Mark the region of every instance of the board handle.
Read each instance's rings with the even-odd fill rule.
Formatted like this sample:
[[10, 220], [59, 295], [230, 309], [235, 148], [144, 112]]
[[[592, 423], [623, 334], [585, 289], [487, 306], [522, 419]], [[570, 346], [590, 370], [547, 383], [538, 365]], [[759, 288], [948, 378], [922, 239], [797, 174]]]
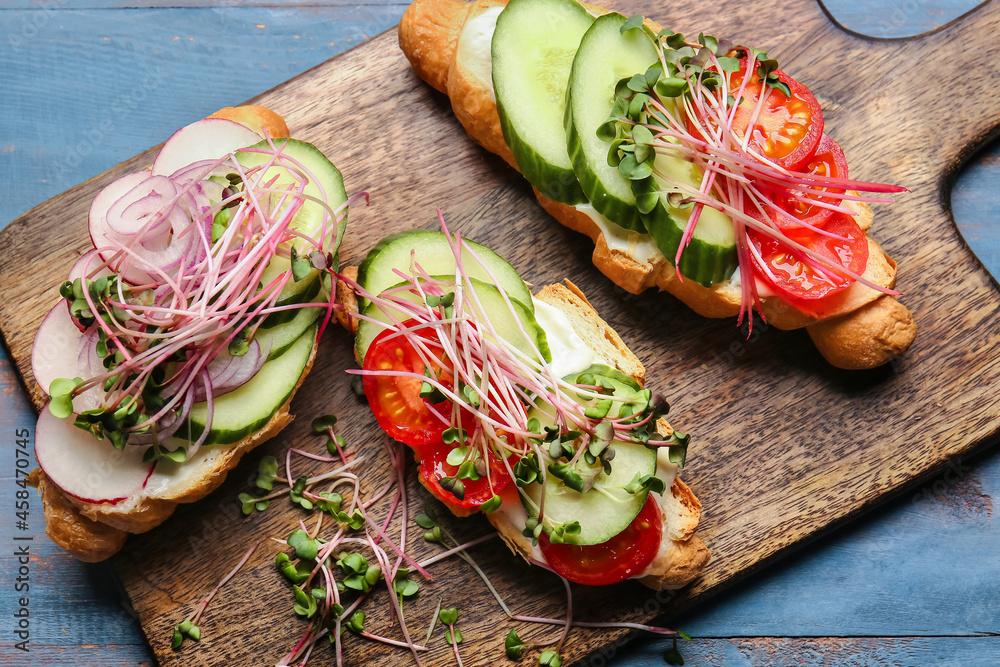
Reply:
[[991, 0], [980, 5], [949, 23], [929, 33], [897, 40], [881, 40], [891, 72], [897, 73], [892, 86], [909, 108], [904, 117], [914, 126], [911, 135], [912, 146], [907, 147], [923, 157], [939, 177], [950, 178], [979, 147], [1000, 133], [1000, 106], [997, 102], [997, 87], [1000, 79], [1000, 0]]

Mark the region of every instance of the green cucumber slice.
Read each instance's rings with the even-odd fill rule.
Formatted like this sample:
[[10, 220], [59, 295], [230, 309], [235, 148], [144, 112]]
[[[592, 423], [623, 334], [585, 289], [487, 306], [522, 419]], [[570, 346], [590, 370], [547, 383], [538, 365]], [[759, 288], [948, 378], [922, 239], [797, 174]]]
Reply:
[[[386, 289], [399, 283], [400, 278], [395, 269], [410, 273], [411, 252], [425, 272], [430, 275], [454, 275], [456, 266], [454, 255], [444, 234], [437, 231], [415, 229], [397, 233], [383, 239], [370, 251], [359, 267], [358, 283], [370, 294], [379, 294]], [[499, 284], [513, 300], [517, 300], [533, 314], [534, 309], [530, 291], [513, 267], [505, 260], [486, 246], [466, 240], [482, 262], [496, 277]], [[463, 253], [463, 263], [470, 277], [493, 284], [493, 280], [481, 264], [467, 251]], [[358, 297], [359, 311], [364, 311], [367, 301]]]
[[[282, 306], [311, 302], [315, 301], [322, 288], [322, 282], [317, 271], [315, 271], [295, 285], [296, 292], [291, 290], [293, 283], [288, 283], [279, 295], [275, 305]], [[265, 327], [273, 327], [289, 322], [297, 316], [301, 309], [291, 309], [273, 313], [267, 316], [264, 322]]]
[[[476, 319], [481, 321], [487, 316], [499, 335], [529, 357], [536, 358], [534, 350], [538, 350], [548, 363], [552, 360], [545, 332], [537, 322], [533, 313], [521, 301], [511, 298], [520, 326], [515, 321], [499, 290], [494, 285], [472, 278], [472, 285], [482, 307], [481, 311], [470, 298], [466, 305], [475, 315]], [[363, 361], [374, 338], [386, 328], [375, 322], [359, 319], [355, 342], [355, 350], [358, 359]], [[409, 319], [402, 311], [392, 309], [392, 318], [373, 303], [369, 303], [362, 315], [388, 324], [394, 318], [398, 320]], [[405, 298], [415, 303], [419, 303], [420, 296], [410, 293], [398, 293], [394, 296]], [[450, 280], [452, 276], [443, 276], [440, 278]], [[520, 327], [527, 333], [530, 339], [522, 333]]]
[[573, 59], [582, 37], [595, 20], [576, 0], [511, 0], [498, 18], [492, 41], [492, 74], [498, 111], [504, 138], [513, 153], [519, 169], [528, 181], [549, 199], [571, 205], [587, 202], [568, 155], [563, 121], [567, 86]]
[[[316, 336], [317, 328], [314, 324], [277, 358], [270, 358], [250, 381], [233, 391], [215, 399], [212, 423], [205, 445], [234, 443], [262, 428], [288, 399], [298, 382], [308, 362]], [[181, 427], [177, 435], [195, 441], [204, 430], [207, 417], [207, 403], [198, 403], [192, 407], [188, 420], [189, 428]]]
[[[529, 516], [536, 517], [543, 491], [545, 495], [544, 510], [545, 517], [555, 523], [580, 522], [580, 534], [563, 536], [568, 543], [586, 545], [606, 542], [624, 530], [640, 512], [648, 495], [647, 490], [631, 495], [623, 489], [638, 473], [642, 476], [655, 474], [657, 461], [656, 451], [641, 444], [616, 440], [608, 447], [614, 451], [610, 475], [602, 471], [595, 477], [595, 487], [583, 493], [567, 487], [561, 479], [549, 473], [544, 484], [532, 483], [522, 489], [522, 502]], [[582, 376], [589, 375], [596, 376], [601, 383], [613, 387], [615, 396], [628, 399], [636, 396], [642, 390], [633, 379], [607, 366], [595, 365], [585, 371], [564, 378], [571, 383], [577, 383]], [[529, 417], [538, 418], [543, 427], [552, 425], [552, 420], [536, 406], [529, 413]], [[592, 405], [589, 401], [576, 397], [582, 405]], [[544, 455], [545, 466], [553, 462]]]
[[[691, 279], [707, 287], [731, 279], [738, 264], [735, 234], [731, 217], [715, 209], [704, 206], [689, 244], [683, 252], [679, 268], [683, 276]], [[696, 165], [679, 157], [661, 153], [656, 156], [654, 179], [661, 194], [655, 208], [643, 217], [646, 226], [655, 244], [669, 261], [673, 262], [685, 228], [693, 209], [672, 206], [669, 201], [669, 192], [678, 190], [675, 181], [699, 189], [702, 179], [702, 172]]]
[[271, 338], [268, 360], [275, 359], [283, 354], [303, 335], [324, 312], [323, 308], [304, 308], [286, 312], [294, 314], [292, 319], [277, 325], [259, 328], [256, 337], [261, 344], [265, 344], [264, 336]]
[[574, 60], [569, 82], [565, 121], [569, 154], [584, 193], [597, 211], [623, 228], [642, 232], [646, 230], [638, 210], [630, 181], [621, 175], [617, 168], [608, 165], [609, 144], [597, 136], [597, 130], [608, 118], [613, 107], [615, 87], [621, 79], [645, 72], [657, 59], [656, 49], [640, 30], [631, 30], [622, 35], [620, 29], [627, 19], [616, 12], [599, 17], [583, 37]]
[[[310, 143], [294, 139], [274, 139], [275, 146], [282, 149], [284, 154], [301, 164], [312, 177], [304, 190], [305, 194], [325, 200], [334, 211], [348, 199], [341, 172], [320, 150]], [[325, 207], [307, 200], [295, 215], [291, 226], [311, 237], [317, 238], [323, 226]], [[303, 302], [308, 299], [302, 294], [314, 288], [313, 280], [319, 271], [313, 270], [312, 274], [297, 282], [289, 281], [278, 296], [279, 304]], [[281, 257], [274, 257], [266, 268], [262, 277], [262, 284], [268, 284], [291, 267], [289, 260]], [[235, 154], [240, 164], [247, 168], [264, 165], [271, 157], [263, 153], [251, 153], [244, 150]], [[291, 182], [293, 178], [285, 167], [271, 166], [265, 174], [264, 181], [279, 175], [274, 187], [280, 187]], [[337, 230], [337, 247], [326, 247], [325, 251], [336, 255], [346, 222], [346, 215], [338, 232], [335, 222], [327, 221], [328, 230], [327, 237], [328, 243]], [[308, 252], [313, 248], [307, 247], [302, 239], [293, 244], [299, 251]], [[265, 140], [249, 148], [271, 150]], [[276, 205], [281, 196], [276, 194], [271, 196]]]

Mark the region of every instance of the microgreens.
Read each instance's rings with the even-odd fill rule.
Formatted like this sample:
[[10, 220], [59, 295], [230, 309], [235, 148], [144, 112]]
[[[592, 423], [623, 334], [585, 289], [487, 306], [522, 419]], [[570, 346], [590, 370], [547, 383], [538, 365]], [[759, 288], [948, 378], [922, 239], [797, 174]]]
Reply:
[[[332, 435], [340, 445], [335, 456], [325, 457], [293, 448], [286, 456], [287, 477], [278, 477], [278, 461], [270, 455], [261, 459], [253, 493], [269, 493], [268, 499], [283, 498], [290, 489], [289, 480], [306, 479], [302, 494], [315, 498], [316, 527], [310, 531], [302, 523], [279, 541], [289, 549], [276, 554], [275, 567], [290, 584], [292, 611], [308, 625], [295, 647], [278, 662], [279, 667], [304, 666], [320, 640], [327, 635], [336, 653], [337, 665], [343, 665], [342, 636], [345, 629], [365, 639], [411, 650], [417, 664], [422, 665], [420, 655], [429, 649], [412, 641], [402, 611], [403, 602], [415, 598], [425, 587], [416, 577], [436, 563], [455, 555], [466, 561], [484, 581], [505, 614], [516, 621], [563, 625], [557, 638], [539, 643], [524, 643], [512, 629], [505, 642], [505, 650], [512, 659], [530, 649], [558, 644], [554, 652], [548, 648], [543, 654], [550, 664], [560, 665], [559, 651], [571, 626], [592, 627], [624, 627], [672, 635], [670, 630], [628, 623], [590, 623], [571, 621], [572, 600], [567, 586], [568, 619], [561, 620], [513, 615], [467, 549], [497, 537], [496, 532], [462, 543], [444, 529], [432, 507], [425, 507], [422, 513], [407, 517], [404, 478], [405, 456], [400, 445], [384, 444], [395, 472], [389, 484], [371, 498], [361, 497], [357, 477], [351, 470], [353, 463], [362, 459], [350, 459], [339, 436], [333, 433], [334, 421], [328, 421], [327, 428], [317, 429], [324, 437]], [[432, 541], [446, 547], [444, 551], [410, 567], [403, 567], [406, 554], [387, 539], [386, 546], [397, 553], [394, 565], [374, 534], [362, 511], [381, 498], [392, 502], [384, 526], [399, 524], [399, 544], [406, 543], [407, 519], [436, 537]], [[398, 630], [404, 640], [375, 635], [365, 630], [365, 612], [359, 605], [382, 585], [389, 592]], [[212, 598], [243, 566], [254, 552], [256, 544], [189, 616], [175, 626], [171, 644], [178, 649], [186, 637], [198, 641], [202, 635], [197, 625]], [[430, 643], [436, 622], [446, 626], [445, 637], [460, 662], [459, 645], [464, 642], [457, 607], [442, 609], [439, 601], [424, 643]], [[315, 461], [342, 464], [332, 471], [313, 477], [291, 476], [292, 455]], [[320, 529], [333, 507], [324, 507], [324, 503], [336, 504], [361, 521], [353, 527], [337, 522], [331, 538], [320, 537]], [[345, 495], [331, 490], [340, 484], [354, 491]], [[250, 494], [244, 494], [248, 503], [266, 502]], [[324, 492], [314, 488], [320, 483], [331, 484]], [[367, 557], [358, 549], [366, 549], [374, 558]], [[356, 536], [365, 528], [365, 538]]]
[[[347, 202], [336, 210], [323, 199], [306, 193], [306, 185], [324, 191], [321, 181], [307, 167], [284, 151], [284, 145], [270, 142], [268, 146], [243, 150], [264, 156], [261, 166], [245, 167], [231, 157], [195, 163], [170, 176], [150, 176], [120, 199], [91, 231], [97, 247], [82, 258], [73, 278], [59, 286], [73, 319], [83, 330], [80, 349], [95, 351], [86, 365], [89, 375], [78, 381], [56, 380], [50, 410], [61, 418], [72, 414], [72, 399], [86, 393], [88, 407], [77, 416], [74, 424], [117, 446], [162, 444], [186, 423], [193, 404], [205, 402], [208, 412], [185, 455], [192, 456], [209, 435], [213, 414], [213, 397], [235, 389], [253, 377], [269, 356], [270, 337], [258, 341], [257, 331], [270, 315], [293, 309], [323, 306], [329, 314], [333, 304], [332, 288], [323, 303], [278, 304], [278, 295], [288, 282], [336, 270], [336, 253], [344, 232]], [[311, 237], [293, 225], [303, 206], [318, 207], [323, 222]], [[159, 450], [156, 458], [177, 459]]]
[[[660, 248], [670, 254], [679, 278], [682, 282], [681, 259], [705, 207], [714, 208], [731, 218], [737, 239], [736, 259], [743, 277], [740, 320], [755, 308], [763, 314], [755, 280], [749, 278], [760, 261], [759, 253], [747, 236], [748, 229], [772, 239], [801, 257], [821, 276], [851, 279], [884, 293], [897, 294], [894, 290], [876, 284], [786, 234], [777, 224], [760, 222], [745, 211], [754, 209], [783, 217], [790, 225], [804, 224], [778, 209], [767, 193], [788, 191], [796, 198], [842, 213], [853, 214], [843, 203], [849, 201], [883, 202], [892, 200], [845, 193], [850, 190], [880, 193], [903, 192], [903, 188], [787, 170], [748, 146], [749, 136], [741, 137], [734, 129], [735, 110], [743, 99], [747, 81], [731, 85], [732, 75], [740, 69], [740, 59], [747, 59], [748, 67], [765, 86], [748, 125], [753, 127], [768, 95], [793, 96], [790, 87], [778, 76], [778, 62], [759, 50], [722, 41], [702, 33], [695, 42], [666, 28], [655, 35], [638, 15], [624, 22], [621, 32], [638, 31], [654, 45], [659, 61], [645, 72], [621, 79], [616, 87], [614, 103], [609, 119], [598, 128], [597, 135], [609, 144], [608, 163], [631, 182], [639, 211], [645, 216], [662, 203], [672, 208], [692, 209], [678, 247]], [[691, 161], [703, 175], [699, 189], [673, 178], [656, 166], [657, 154]]]

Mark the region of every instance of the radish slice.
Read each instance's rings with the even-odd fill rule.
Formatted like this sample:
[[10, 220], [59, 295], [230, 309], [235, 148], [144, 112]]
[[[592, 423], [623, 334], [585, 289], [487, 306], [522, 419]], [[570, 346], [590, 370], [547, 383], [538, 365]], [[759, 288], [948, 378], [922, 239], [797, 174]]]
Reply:
[[237, 150], [260, 142], [262, 138], [258, 133], [236, 122], [224, 119], [211, 118], [198, 121], [175, 132], [165, 143], [153, 164], [152, 174], [168, 176], [195, 162], [203, 160], [217, 160]]
[[[39, 386], [47, 393], [52, 382], [58, 378], [91, 377], [103, 373], [104, 369], [96, 355], [96, 345], [93, 350], [87, 349], [85, 342], [93, 337], [80, 332], [64, 304], [61, 302], [56, 304], [42, 322], [36, 335], [32, 350], [32, 371]], [[103, 395], [99, 387], [93, 387], [73, 399], [74, 411], [78, 413], [99, 407]], [[94, 367], [95, 358], [98, 366]]]
[[35, 452], [38, 463], [48, 477], [66, 493], [80, 500], [95, 504], [117, 504], [140, 492], [153, 471], [155, 463], [142, 463], [144, 448], [131, 446], [117, 451], [108, 440], [98, 440], [90, 433], [74, 426], [74, 415], [61, 420], [50, 413], [47, 404], [41, 413], [37, 424]]
[[[99, 257], [96, 249], [87, 252], [74, 264], [69, 273], [68, 280], [72, 282], [79, 278], [88, 278], [93, 280], [101, 277], [114, 275], [112, 271], [105, 266], [102, 266], [102, 261]], [[102, 267], [94, 273], [98, 266]]]

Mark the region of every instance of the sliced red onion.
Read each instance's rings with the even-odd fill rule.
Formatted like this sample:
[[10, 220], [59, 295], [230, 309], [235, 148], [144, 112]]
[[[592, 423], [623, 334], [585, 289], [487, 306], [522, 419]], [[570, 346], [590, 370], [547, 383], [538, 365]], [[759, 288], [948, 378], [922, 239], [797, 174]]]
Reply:
[[[167, 177], [153, 176], [144, 179], [114, 202], [103, 216], [90, 216], [91, 235], [104, 260], [114, 256], [116, 246], [128, 246], [133, 254], [122, 258], [117, 268], [125, 281], [134, 284], [149, 282], [158, 270], [167, 271], [178, 266], [182, 258], [188, 256], [195, 242], [197, 234], [181, 233], [193, 223], [181, 201], [188, 201], [190, 206], [197, 206], [199, 202], [190, 203], [188, 195], [179, 195], [176, 187]], [[158, 221], [155, 216], [162, 213], [163, 219]]]

